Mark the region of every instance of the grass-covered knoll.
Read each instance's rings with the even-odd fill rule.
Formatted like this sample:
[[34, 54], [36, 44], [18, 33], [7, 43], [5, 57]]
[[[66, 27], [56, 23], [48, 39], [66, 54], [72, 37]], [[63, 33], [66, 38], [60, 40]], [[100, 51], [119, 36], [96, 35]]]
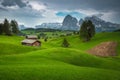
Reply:
[[[65, 48], [61, 47], [61, 46], [63, 39], [64, 38], [48, 39], [48, 42], [46, 42], [42, 41], [42, 47], [40, 48], [36, 47], [32, 47], [22, 46], [20, 43], [20, 42], [23, 38], [24, 37], [20, 37], [12, 36], [13, 37], [0, 36], [0, 44], [2, 44], [1, 48], [0, 48], [2, 52], [0, 52], [0, 80], [108, 80], [120, 80], [120, 76], [119, 78], [120, 72], [120, 57], [119, 55], [120, 51], [120, 47], [119, 42], [120, 44], [120, 39], [119, 37], [120, 33], [118, 32], [114, 32], [116, 33], [100, 33], [95, 35], [95, 36], [90, 42], [84, 43], [80, 40], [78, 36], [72, 36], [66, 37], [69, 43], [70, 43], [70, 47], [69, 48]], [[118, 42], [117, 53], [118, 51], [118, 56], [116, 57], [111, 57], [105, 58], [97, 57], [89, 54], [85, 51], [91, 48], [104, 41], [116, 41]], [[12, 46], [14, 48], [16, 48], [16, 50], [12, 50]], [[5, 44], [5, 45], [3, 48], [2, 46]], [[16, 51], [19, 51], [19, 54], [17, 54], [18, 52]], [[10, 56], [8, 53], [8, 52], [11, 54]], [[9, 37], [9, 42], [8, 40]]]
[[[74, 36], [70, 37], [72, 36], [68, 37], [67, 38], [67, 39], [70, 44], [70, 48], [73, 48], [78, 49], [84, 51], [89, 49], [93, 47], [102, 42], [110, 41], [114, 41], [118, 42], [119, 45], [120, 41], [120, 38], [119, 37], [120, 33], [118, 32], [111, 33], [113, 32], [109, 33], [99, 33], [94, 36], [91, 40], [92, 41], [86, 42], [82, 42], [79, 37], [80, 36]], [[63, 38], [58, 38], [50, 40], [47, 44], [46, 42], [46, 45], [49, 45], [50, 43], [51, 47], [61, 47], [61, 43], [63, 40]]]
[[13, 54], [17, 54], [29, 52], [34, 51], [40, 49], [42, 48], [35, 47], [25, 46], [21, 45], [21, 41], [25, 38], [24, 37], [12, 36], [0, 36], [0, 55], [4, 55]]

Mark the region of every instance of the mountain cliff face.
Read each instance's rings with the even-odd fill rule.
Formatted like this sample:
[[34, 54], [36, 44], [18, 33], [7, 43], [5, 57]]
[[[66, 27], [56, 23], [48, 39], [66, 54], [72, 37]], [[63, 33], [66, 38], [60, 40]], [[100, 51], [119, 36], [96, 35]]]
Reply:
[[77, 26], [78, 20], [77, 19], [69, 15], [68, 15], [64, 18], [61, 29], [64, 30], [78, 30], [79, 29], [78, 24]]
[[107, 22], [95, 16], [91, 16], [93, 17], [85, 17], [83, 21], [83, 19], [80, 19], [79, 21], [79, 25], [81, 25], [84, 20], [90, 20], [92, 21], [95, 26], [96, 30], [96, 32], [102, 32], [107, 31], [108, 32], [113, 31], [119, 29], [120, 29], [120, 24], [110, 23], [112, 22]]

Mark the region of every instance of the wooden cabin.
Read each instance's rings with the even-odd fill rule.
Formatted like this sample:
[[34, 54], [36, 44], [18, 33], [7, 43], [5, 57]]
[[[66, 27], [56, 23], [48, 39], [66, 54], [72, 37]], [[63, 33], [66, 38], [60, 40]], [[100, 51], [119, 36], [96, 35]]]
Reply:
[[37, 40], [29, 39], [24, 39], [21, 43], [23, 44], [21, 45], [33, 46], [41, 46], [41, 42]]
[[22, 45], [33, 46], [41, 46], [41, 42], [39, 41], [37, 36], [35, 35], [28, 35], [25, 37], [27, 38], [22, 41], [21, 42]]
[[26, 39], [37, 39], [39, 38], [35, 35], [28, 35], [27, 34]]

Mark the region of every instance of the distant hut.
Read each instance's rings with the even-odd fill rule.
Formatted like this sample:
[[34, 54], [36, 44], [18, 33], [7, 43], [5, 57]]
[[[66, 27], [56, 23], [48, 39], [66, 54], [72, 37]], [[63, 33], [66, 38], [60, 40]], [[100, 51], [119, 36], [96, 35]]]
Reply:
[[33, 46], [41, 46], [41, 42], [39, 41], [37, 36], [35, 35], [28, 35], [25, 37], [27, 38], [22, 41], [21, 42], [22, 45]]
[[38, 39], [38, 36], [34, 35], [28, 35], [27, 34], [26, 39]]
[[21, 43], [23, 44], [21, 45], [33, 46], [41, 46], [41, 42], [37, 40], [29, 39], [24, 39]]

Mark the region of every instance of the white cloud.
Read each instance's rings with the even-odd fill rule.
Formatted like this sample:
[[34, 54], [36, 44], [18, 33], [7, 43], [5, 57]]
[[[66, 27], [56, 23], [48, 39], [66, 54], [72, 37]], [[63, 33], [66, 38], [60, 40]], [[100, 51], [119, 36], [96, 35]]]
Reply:
[[38, 11], [46, 9], [46, 6], [43, 4], [35, 1], [31, 1], [27, 4], [31, 6], [31, 8]]
[[45, 18], [41, 18], [37, 20], [37, 25], [41, 24], [42, 23], [47, 23], [58, 22], [62, 23], [64, 17], [60, 17], [56, 16], [56, 12], [58, 11], [53, 10], [49, 10], [47, 9], [46, 11], [42, 13], [42, 16]]
[[118, 19], [117, 18], [116, 15], [119, 15], [117, 13], [113, 11], [111, 11], [103, 13], [103, 16], [101, 16], [102, 19], [106, 21], [113, 22], [118, 22], [114, 20]]
[[19, 9], [18, 5], [14, 5], [16, 6], [8, 6], [5, 8], [10, 9], [14, 10]]
[[91, 9], [83, 10], [85, 9], [77, 9], [79, 10], [74, 10], [76, 11], [86, 15], [87, 16], [91, 16], [96, 14], [100, 14], [99, 13], [97, 10]]
[[77, 10], [74, 11], [79, 12], [86, 15], [87, 16], [97, 15], [101, 14], [101, 16], [96, 16], [106, 21], [113, 22], [115, 22], [112, 20], [116, 20], [116, 15], [118, 15], [116, 12], [112, 11], [99, 11], [92, 9], [85, 10], [81, 9]]

